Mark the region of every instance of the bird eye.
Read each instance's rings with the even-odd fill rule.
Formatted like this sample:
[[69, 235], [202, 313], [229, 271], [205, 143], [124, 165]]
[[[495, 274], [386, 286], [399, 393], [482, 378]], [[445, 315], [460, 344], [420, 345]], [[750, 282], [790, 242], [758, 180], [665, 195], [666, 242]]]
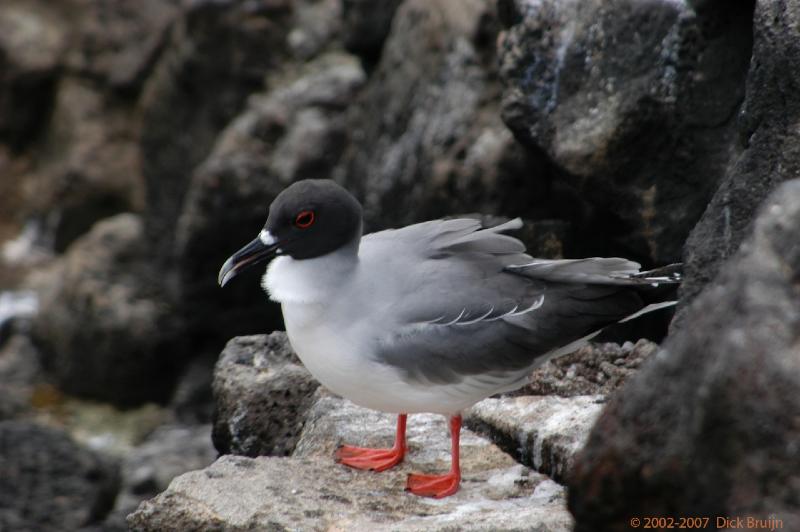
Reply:
[[313, 211], [309, 210], [304, 210], [299, 213], [296, 217], [294, 222], [295, 226], [302, 229], [306, 229], [313, 225], [315, 221], [315, 215]]

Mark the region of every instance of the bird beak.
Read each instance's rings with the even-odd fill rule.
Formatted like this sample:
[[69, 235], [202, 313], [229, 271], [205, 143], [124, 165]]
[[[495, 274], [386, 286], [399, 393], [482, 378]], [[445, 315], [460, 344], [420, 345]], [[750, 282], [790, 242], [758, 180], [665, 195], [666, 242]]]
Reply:
[[235, 253], [225, 261], [220, 270], [218, 277], [218, 283], [222, 288], [233, 278], [241, 272], [254, 265], [268, 260], [272, 258], [280, 252], [279, 246], [280, 242], [266, 230], [262, 230], [258, 237], [246, 245]]

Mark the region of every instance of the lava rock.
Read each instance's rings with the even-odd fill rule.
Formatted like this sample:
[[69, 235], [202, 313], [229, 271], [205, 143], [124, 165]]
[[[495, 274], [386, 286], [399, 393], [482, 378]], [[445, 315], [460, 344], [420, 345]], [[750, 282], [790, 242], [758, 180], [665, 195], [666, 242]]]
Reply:
[[558, 218], [549, 210], [554, 195], [548, 193], [541, 159], [518, 144], [500, 119], [498, 104], [499, 91], [494, 52], [494, 42], [499, 26], [490, 3], [478, 0], [411, 0], [402, 3], [395, 13], [382, 54], [350, 116], [351, 142], [334, 176], [363, 202], [366, 232], [464, 212], [499, 213], [533, 219]]
[[178, 425], [166, 425], [156, 429], [142, 445], [138, 446], [125, 456], [121, 464], [122, 482], [120, 493], [115, 503], [113, 511], [103, 523], [101, 530], [108, 532], [112, 530], [127, 531], [126, 516], [136, 510], [141, 501], [150, 498], [167, 489], [172, 479], [188, 471], [203, 469], [213, 463], [218, 456], [210, 439], [211, 425], [186, 426]]
[[[800, 147], [797, 142], [796, 125], [800, 119], [800, 73], [793, 66], [800, 58], [800, 49], [796, 29], [800, 21], [800, 6], [790, 2], [757, 2], [755, 9], [753, 27], [754, 40], [751, 64], [746, 83], [746, 96], [740, 118], [738, 154], [700, 221], [690, 235], [685, 248], [685, 280], [680, 294], [684, 307], [715, 277], [725, 260], [735, 253], [744, 238], [749, 232], [759, 205], [783, 181], [800, 176]], [[724, 17], [730, 5], [718, 2], [709, 4], [710, 16]]]
[[356, 58], [347, 54], [337, 53], [324, 55], [306, 65], [304, 70], [271, 91], [253, 95], [244, 111], [221, 133], [211, 154], [192, 176], [177, 228], [174, 255], [176, 264], [175, 297], [190, 329], [199, 335], [213, 336], [218, 343], [237, 335], [258, 333], [282, 328], [279, 310], [258, 286], [264, 268], [255, 268], [221, 290], [215, 282], [220, 267], [227, 257], [255, 237], [264, 224], [269, 204], [283, 188], [297, 179], [329, 177], [343, 150], [348, 137], [345, 112], [364, 81], [365, 75]]
[[342, 0], [342, 35], [345, 47], [350, 51], [362, 57], [368, 63], [375, 63], [380, 56], [385, 39], [389, 33], [394, 15], [402, 0]]
[[588, 254], [614, 254], [662, 264], [679, 261], [685, 238], [702, 213], [731, 160], [736, 115], [744, 94], [744, 81], [750, 57], [751, 2], [724, 4], [730, 15], [712, 28], [685, 3], [665, 0], [643, 2], [632, 0], [565, 2], [558, 0], [505, 0], [500, 3], [500, 16], [508, 27], [499, 39], [500, 76], [505, 85], [501, 114], [517, 138], [532, 149], [540, 150], [557, 166], [557, 177], [575, 187], [594, 209], [586, 213], [584, 240], [601, 245]]
[[138, 90], [152, 67], [164, 45], [170, 27], [180, 12], [180, 0], [144, 0], [134, 5], [122, 0], [68, 0], [69, 20], [74, 23], [71, 47], [65, 61], [65, 69], [82, 77], [97, 80], [113, 89], [132, 92]]
[[688, 308], [685, 325], [666, 340], [662, 347], [610, 402], [599, 418], [584, 450], [577, 456], [570, 482], [570, 508], [577, 520], [576, 531], [627, 530], [631, 516], [707, 516], [748, 516], [764, 519], [770, 516], [781, 519], [783, 528], [790, 530], [800, 528], [800, 423], [800, 394], [800, 359], [797, 348], [800, 330], [800, 179], [787, 181], [762, 205], [752, 233], [716, 279]]
[[509, 394], [514, 396], [529, 395], [570, 397], [582, 395], [607, 395], [622, 387], [628, 378], [634, 375], [643, 362], [657, 350], [658, 346], [649, 340], [641, 339], [634, 344], [629, 341], [622, 345], [611, 343], [592, 343], [571, 353], [552, 359], [533, 371], [527, 385]]
[[306, 413], [313, 403], [314, 392], [319, 385], [301, 364], [292, 350], [285, 333], [275, 332], [269, 335], [238, 337], [231, 340], [221, 354], [215, 370], [213, 388], [215, 403], [212, 438], [216, 449], [223, 454], [237, 454], [249, 456], [268, 455], [287, 455], [294, 449], [305, 421]]
[[147, 255], [142, 222], [138, 216], [122, 214], [101, 222], [72, 246], [67, 254], [39, 281], [41, 293], [40, 311], [35, 320], [33, 329], [34, 337], [42, 351], [44, 365], [61, 389], [70, 394], [109, 401], [121, 405], [131, 405], [147, 401], [165, 401], [168, 397], [179, 369], [184, 362], [176, 354], [175, 344], [180, 340], [180, 329], [174, 314], [158, 289], [158, 273]]
[[403, 464], [380, 474], [347, 468], [333, 463], [332, 450], [344, 440], [359, 445], [387, 445], [393, 440], [396, 416], [368, 411], [340, 398], [323, 395], [309, 414], [309, 420], [294, 456], [288, 458], [268, 457], [249, 458], [225, 456], [205, 470], [186, 474], [174, 480], [167, 491], [152, 500], [144, 502], [128, 520], [133, 531], [210, 529], [241, 530], [298, 530], [339, 529], [359, 531], [390, 530], [434, 531], [457, 530], [516, 530], [569, 531], [573, 521], [565, 510], [563, 488], [551, 480], [520, 465], [488, 441], [464, 429], [461, 462], [463, 473], [461, 489], [454, 496], [438, 501], [402, 494], [406, 476], [411, 471], [440, 471], [449, 468], [449, 438], [446, 420], [441, 416], [422, 414], [409, 416], [408, 431], [409, 453]]
[[467, 426], [479, 433], [487, 435], [500, 447], [514, 456], [518, 457], [518, 461], [562, 483], [569, 473], [576, 454], [583, 446], [595, 421], [603, 408], [604, 397], [600, 395], [564, 398], [552, 396], [524, 396], [512, 398], [487, 399], [477, 404], [467, 411], [465, 421]]
[[7, 142], [19, 150], [33, 139], [46, 120], [47, 112], [51, 105], [53, 91], [58, 69], [63, 59], [67, 33], [60, 20], [60, 12], [47, 3], [22, 0], [7, 0], [0, 5], [0, 140]]
[[39, 359], [39, 354], [28, 336], [23, 334], [14, 334], [0, 349], [0, 421], [17, 417], [24, 413], [27, 413], [30, 409], [35, 386], [43, 381], [43, 374]]
[[292, 3], [294, 10], [292, 24], [286, 40], [293, 59], [300, 61], [309, 61], [330, 48], [340, 48], [338, 42], [341, 31], [342, 17], [341, 12], [343, 3], [339, 0], [305, 0]]
[[41, 152], [35, 164], [25, 176], [27, 216], [41, 220], [43, 232], [38, 238], [45, 245], [60, 253], [64, 252], [75, 239], [84, 234], [99, 220], [122, 212], [142, 210], [144, 198], [144, 183], [140, 169], [138, 148], [132, 109], [109, 97], [92, 81], [84, 78], [67, 76], [58, 83], [48, 126], [37, 148]]
[[157, 260], [165, 264], [170, 264], [177, 222], [191, 175], [195, 167], [208, 156], [218, 134], [241, 109], [248, 95], [263, 88], [265, 75], [287, 58], [286, 36], [289, 30], [293, 4], [290, 0], [218, 1], [203, 0], [188, 3], [172, 27], [161, 54], [146, 81], [138, 105], [141, 122], [140, 142], [142, 170], [147, 185], [146, 204], [146, 231]]
[[77, 444], [64, 431], [23, 421], [0, 421], [0, 530], [35, 530], [45, 532], [57, 532], [77, 529], [100, 521], [111, 508], [118, 489], [119, 477], [117, 466], [105, 458]]

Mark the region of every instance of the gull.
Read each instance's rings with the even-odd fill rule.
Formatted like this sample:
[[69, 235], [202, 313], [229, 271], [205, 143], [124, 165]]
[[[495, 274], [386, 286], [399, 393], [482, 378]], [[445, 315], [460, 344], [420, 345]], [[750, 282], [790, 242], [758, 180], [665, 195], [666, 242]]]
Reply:
[[267, 222], [256, 238], [231, 256], [223, 265], [217, 278], [221, 287], [245, 269], [271, 259], [261, 283], [271, 299], [281, 304], [288, 340], [305, 367], [327, 388], [361, 406], [398, 415], [395, 444], [386, 450], [341, 445], [335, 456], [342, 465], [381, 472], [402, 462], [407, 451], [405, 431], [408, 414], [427, 412], [449, 416], [451, 440], [451, 468], [446, 474], [409, 474], [405, 490], [417, 495], [441, 498], [457, 492], [460, 483], [459, 438], [462, 421], [461, 412], [482, 399], [525, 385], [532, 370], [553, 357], [572, 352], [608, 326], [671, 305], [674, 301], [646, 304], [641, 295], [653, 285], [679, 283], [679, 264], [643, 273], [637, 263], [621, 258], [537, 259], [528, 255], [522, 242], [504, 232], [522, 227], [519, 218], [487, 229], [474, 219], [434, 220], [362, 236], [362, 206], [349, 192], [331, 180], [301, 180], [289, 186], [270, 204]]

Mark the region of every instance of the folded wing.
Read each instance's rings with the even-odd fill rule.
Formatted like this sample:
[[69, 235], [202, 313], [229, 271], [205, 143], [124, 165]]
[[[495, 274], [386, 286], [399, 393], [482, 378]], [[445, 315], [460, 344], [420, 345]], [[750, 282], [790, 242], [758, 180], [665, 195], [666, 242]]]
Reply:
[[[402, 307], [392, 309], [400, 321], [391, 333], [379, 340], [375, 350], [375, 360], [397, 368], [408, 381], [450, 384], [478, 375], [494, 383], [502, 383], [505, 378], [516, 379], [556, 350], [640, 311], [645, 305], [638, 293], [639, 287], [657, 283], [675, 283], [678, 278], [672, 270], [659, 271], [652, 277], [640, 271], [637, 263], [617, 258], [595, 258], [571, 260], [540, 260], [527, 255], [521, 241], [500, 232], [521, 227], [519, 219], [484, 230], [476, 220], [457, 219], [428, 222], [391, 232], [391, 240], [411, 243], [408, 251], [414, 255], [411, 289], [402, 299]], [[386, 232], [369, 235], [377, 240], [390, 235]]]

